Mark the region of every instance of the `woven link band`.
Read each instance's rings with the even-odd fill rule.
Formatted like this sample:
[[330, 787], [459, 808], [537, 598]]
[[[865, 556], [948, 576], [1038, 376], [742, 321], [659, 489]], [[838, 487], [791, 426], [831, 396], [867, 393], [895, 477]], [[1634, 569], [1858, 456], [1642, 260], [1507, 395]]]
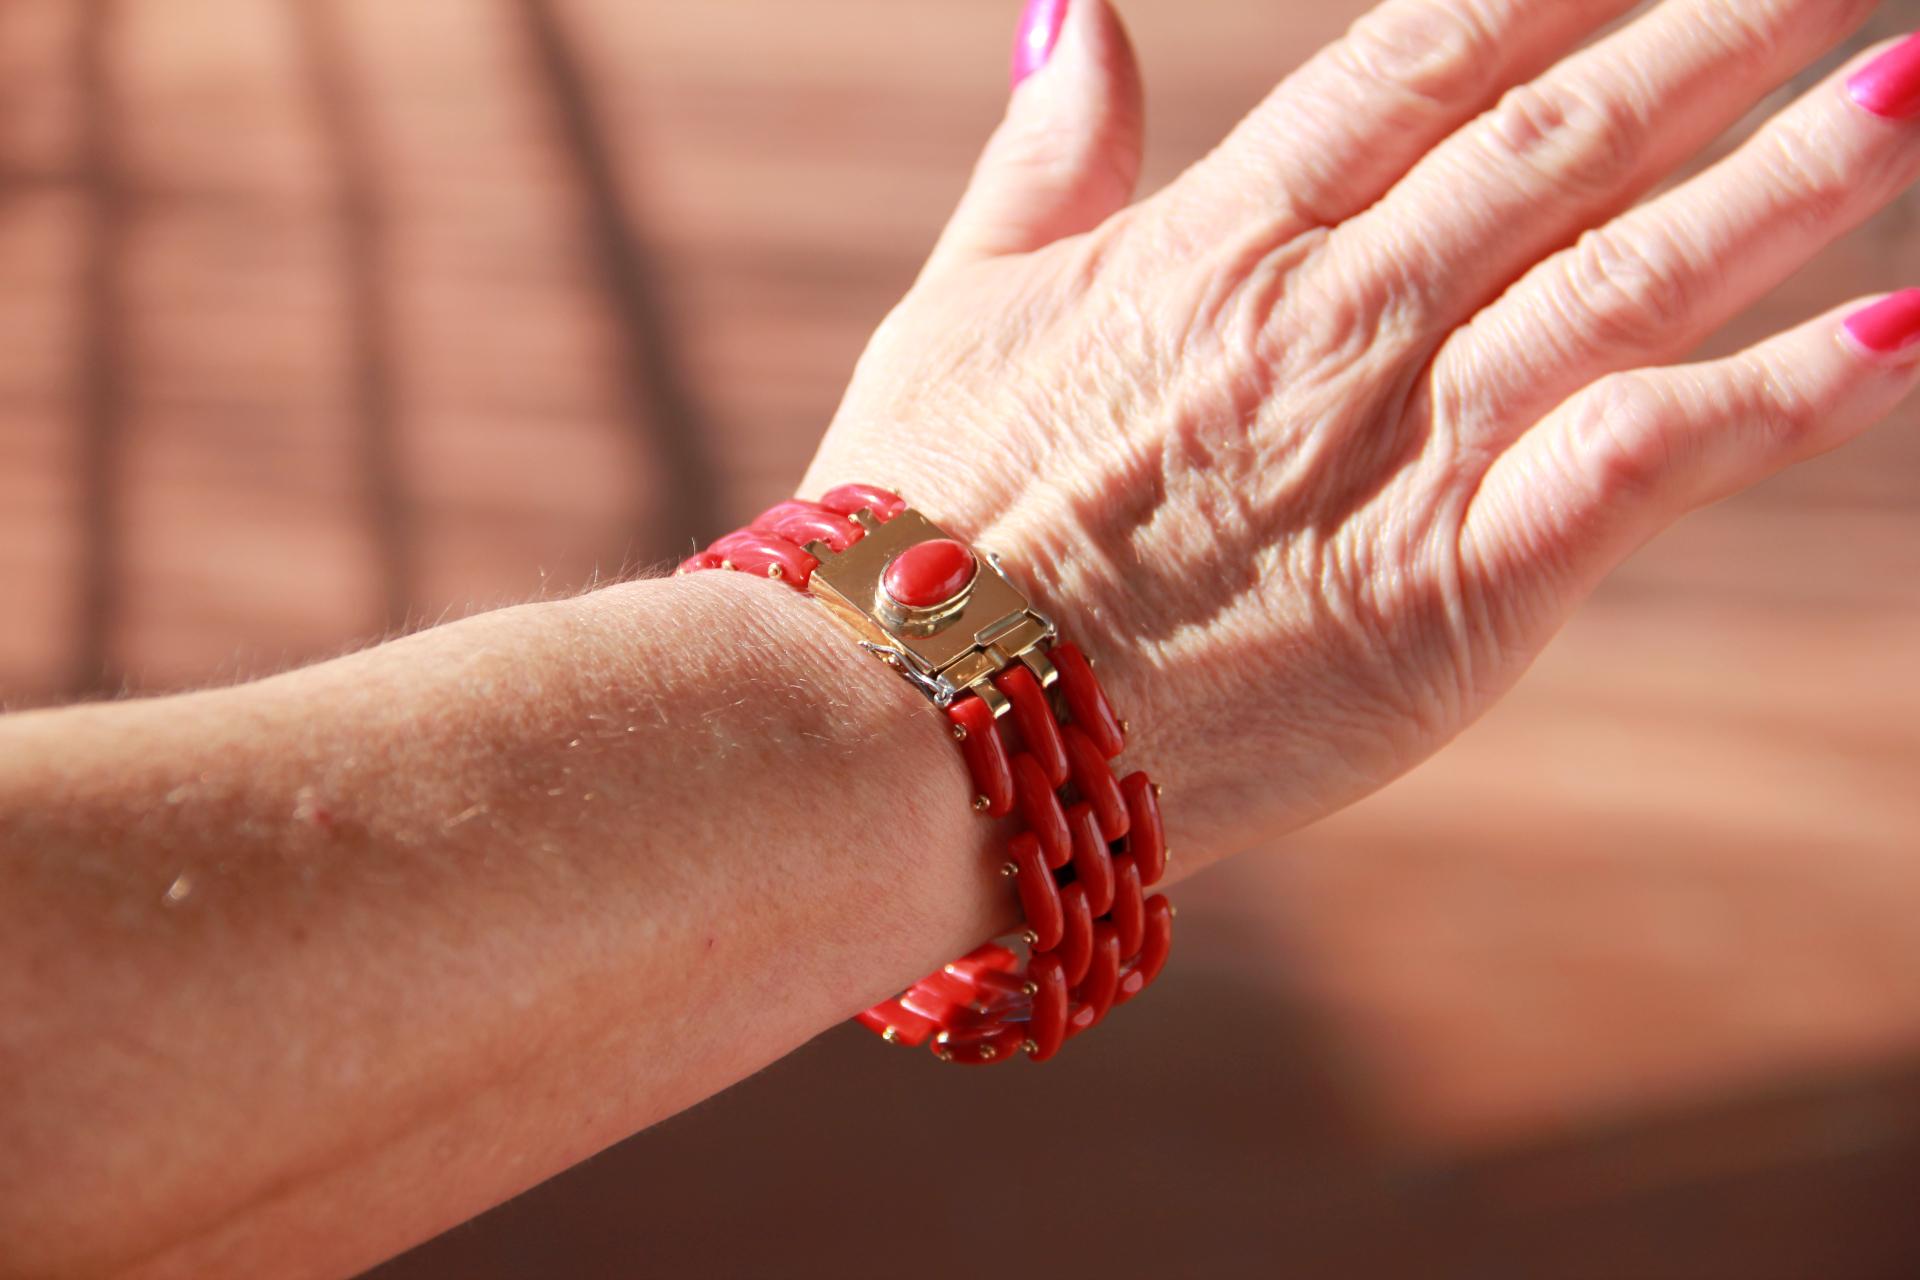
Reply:
[[[1159, 975], [1169, 952], [1173, 910], [1163, 894], [1146, 894], [1164, 875], [1168, 855], [1156, 785], [1140, 770], [1117, 776], [1111, 764], [1125, 747], [1126, 725], [1114, 713], [1088, 659], [1072, 644], [1055, 641], [1028, 650], [946, 704], [946, 715], [975, 787], [974, 811], [990, 820], [1011, 819], [1002, 873], [1013, 882], [1025, 926], [1005, 941], [990, 941], [857, 1018], [892, 1043], [930, 1045], [942, 1060], [973, 1064], [1006, 1061], [1022, 1050], [1038, 1061], [1052, 1057], [1067, 1039], [1099, 1023], [1113, 1006], [1135, 997]], [[680, 572], [719, 568], [772, 577], [805, 592], [822, 556], [843, 551], [906, 508], [900, 496], [871, 486], [849, 484], [827, 492], [819, 502], [785, 501], [683, 562]]]

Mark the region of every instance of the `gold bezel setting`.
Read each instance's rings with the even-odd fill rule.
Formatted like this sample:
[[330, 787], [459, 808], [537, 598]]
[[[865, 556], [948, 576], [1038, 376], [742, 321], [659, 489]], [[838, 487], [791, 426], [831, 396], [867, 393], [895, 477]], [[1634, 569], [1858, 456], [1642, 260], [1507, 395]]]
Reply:
[[931, 635], [942, 629], [953, 619], [964, 611], [982, 572], [988, 571], [977, 552], [971, 552], [975, 563], [974, 574], [960, 591], [948, 599], [929, 606], [912, 606], [897, 600], [886, 588], [886, 571], [915, 543], [896, 551], [888, 558], [876, 580], [872, 606], [878, 616], [902, 633], [914, 635]]

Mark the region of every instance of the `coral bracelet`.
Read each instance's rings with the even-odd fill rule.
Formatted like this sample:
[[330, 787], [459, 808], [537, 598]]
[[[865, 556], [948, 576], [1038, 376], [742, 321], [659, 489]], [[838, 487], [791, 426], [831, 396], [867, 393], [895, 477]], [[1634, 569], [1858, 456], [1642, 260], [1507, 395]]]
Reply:
[[1173, 910], [1164, 895], [1146, 893], [1164, 874], [1167, 854], [1156, 784], [1140, 771], [1117, 777], [1110, 763], [1124, 748], [1126, 724], [1115, 716], [1087, 658], [1056, 631], [1004, 574], [997, 558], [956, 540], [890, 491], [856, 483], [832, 489], [817, 502], [785, 501], [681, 564], [680, 573], [720, 567], [775, 578], [824, 602], [860, 643], [943, 708], [975, 786], [974, 809], [988, 819], [1014, 818], [1002, 872], [1013, 881], [1025, 921], [1011, 946], [992, 940], [857, 1018], [892, 1043], [931, 1045], [943, 1061], [985, 1063], [1008, 1060], [1021, 1050], [1040, 1061], [1147, 987], [1166, 963]]

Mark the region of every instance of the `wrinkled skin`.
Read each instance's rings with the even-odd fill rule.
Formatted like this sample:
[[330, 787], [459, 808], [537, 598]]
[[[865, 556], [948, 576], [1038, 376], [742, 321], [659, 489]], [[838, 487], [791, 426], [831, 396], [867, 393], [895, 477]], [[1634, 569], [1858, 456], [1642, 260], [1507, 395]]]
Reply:
[[1611, 567], [1678, 516], [1851, 437], [1888, 412], [1915, 381], [1915, 359], [1863, 350], [1841, 324], [1864, 300], [1712, 365], [1669, 366], [1824, 246], [1892, 199], [1920, 170], [1920, 125], [1873, 115], [1845, 91], [1869, 51], [1691, 183], [1635, 203], [1758, 101], [1856, 29], [1875, 7], [1855, 0], [1667, 0], [1579, 53], [1578, 46], [1632, 6], [1622, 0], [1392, 0], [1287, 81], [1216, 150], [1165, 190], [1133, 205], [1141, 100], [1125, 36], [1104, 4], [1074, 0], [1050, 62], [1020, 86], [927, 270], [874, 337], [800, 492], [856, 478], [895, 486], [936, 519], [998, 551], [1068, 633], [1097, 656], [1145, 763], [1165, 777], [1178, 841], [1212, 857], [1299, 826], [1377, 789], [1442, 746], [1501, 696]]

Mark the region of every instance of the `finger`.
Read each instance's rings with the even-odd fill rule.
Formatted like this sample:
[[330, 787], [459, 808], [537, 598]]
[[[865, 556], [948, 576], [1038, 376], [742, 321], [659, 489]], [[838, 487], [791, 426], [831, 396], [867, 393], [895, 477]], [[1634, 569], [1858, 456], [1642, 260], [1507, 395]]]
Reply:
[[1496, 107], [1438, 147], [1375, 207], [1340, 230], [1332, 264], [1407, 300], [1428, 329], [1448, 329], [1476, 311], [1535, 262], [1633, 200], [1745, 114], [1758, 100], [1841, 40], [1870, 14], [1875, 0], [1671, 0], [1505, 97]]
[[929, 275], [967, 261], [1033, 250], [1097, 226], [1131, 200], [1141, 163], [1142, 107], [1139, 71], [1125, 32], [1105, 0], [1029, 0], [1016, 46], [1016, 72], [1027, 71], [1014, 87], [1005, 118], [989, 141], [963, 197], [925, 267]]
[[1920, 175], [1920, 118], [1894, 118], [1861, 99], [1866, 90], [1886, 93], [1920, 117], [1920, 36], [1873, 51], [1782, 113], [1732, 155], [1697, 177], [1585, 236], [1572, 248], [1546, 260], [1445, 343], [1435, 361], [1435, 382], [1471, 397], [1462, 438], [1494, 445], [1602, 374], [1676, 359], [1804, 266], [1816, 253], [1887, 205]]
[[1560, 615], [1532, 621], [1551, 627], [1627, 554], [1685, 512], [1718, 500], [1855, 436], [1887, 414], [1920, 380], [1920, 289], [1829, 314], [1725, 360], [1611, 375], [1575, 397], [1517, 440], [1487, 471], [1465, 518], [1463, 559], [1492, 602], [1547, 598], [1558, 603]]
[[1328, 46], [1286, 79], [1175, 187], [1185, 225], [1200, 237], [1232, 232], [1251, 222], [1284, 233], [1337, 224], [1375, 201], [1434, 145], [1489, 105], [1505, 88], [1542, 70], [1580, 41], [1635, 5], [1638, 0], [1388, 0], [1361, 18], [1342, 39]]

